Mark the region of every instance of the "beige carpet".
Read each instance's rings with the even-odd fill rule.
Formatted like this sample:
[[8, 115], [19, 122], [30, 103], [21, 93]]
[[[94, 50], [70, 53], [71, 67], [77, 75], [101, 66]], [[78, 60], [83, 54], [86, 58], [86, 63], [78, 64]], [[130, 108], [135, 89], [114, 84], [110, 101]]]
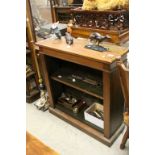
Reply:
[[44, 112], [37, 110], [35, 106], [32, 104], [26, 104], [27, 108], [27, 117], [26, 115], [27, 121], [27, 130], [40, 140], [45, 144], [57, 151], [62, 155], [128, 155], [129, 153], [129, 144], [127, 140], [126, 148], [124, 150], [120, 150], [119, 148], [122, 137], [124, 132], [121, 134], [111, 147], [107, 147], [107, 146], [103, 144], [74, 127], [53, 115], [48, 112], [48, 111]]

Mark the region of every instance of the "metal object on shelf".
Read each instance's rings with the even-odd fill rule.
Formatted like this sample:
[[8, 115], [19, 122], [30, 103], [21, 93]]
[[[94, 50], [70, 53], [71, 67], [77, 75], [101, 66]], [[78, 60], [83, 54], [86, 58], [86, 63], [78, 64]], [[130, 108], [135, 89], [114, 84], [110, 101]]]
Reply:
[[71, 76], [76, 79], [80, 80], [84, 80], [82, 79], [84, 78], [78, 75], [72, 74]]
[[99, 114], [102, 119], [103, 119], [103, 111], [96, 109], [96, 112]]
[[55, 23], [52, 23], [51, 30], [50, 28], [51, 32], [50, 30], [51, 34], [53, 34], [57, 37], [55, 38], [61, 39], [61, 35], [62, 37], [60, 30], [58, 28], [59, 21]]
[[87, 78], [83, 79], [83, 81], [89, 84], [96, 86], [98, 85], [97, 82], [97, 81], [90, 79], [86, 77]]
[[103, 112], [101, 110], [97, 110], [97, 109], [88, 113], [90, 113], [90, 114], [98, 118], [103, 120]]
[[73, 108], [73, 112], [76, 113], [80, 112], [85, 106], [86, 108], [86, 102], [81, 100], [78, 100], [78, 101], [74, 107]]
[[59, 75], [56, 77], [61, 78], [62, 78], [62, 75]]
[[97, 32], [92, 32], [94, 33], [91, 33], [89, 37], [90, 43], [87, 43], [89, 44], [84, 47], [90, 49], [95, 50], [101, 52], [107, 51], [108, 49], [104, 47], [99, 45], [100, 43], [108, 39], [110, 39], [112, 38], [108, 35], [106, 35], [104, 36]]
[[73, 77], [72, 82], [76, 82], [76, 79], [74, 78]]
[[59, 98], [58, 99], [58, 103], [64, 106], [64, 107], [73, 111], [73, 113], [77, 113], [76, 114], [80, 112], [84, 107], [86, 107], [87, 104], [86, 103], [84, 100], [78, 99], [69, 94], [63, 92]]
[[81, 75], [74, 74], [70, 75], [74, 78], [71, 79], [81, 80], [83, 82], [90, 84], [94, 86], [101, 86], [102, 85], [100, 81], [94, 80], [90, 78], [81, 76]]
[[66, 42], [68, 45], [72, 45], [73, 43], [73, 38], [70, 33], [66, 32], [65, 35]]
[[[102, 119], [103, 121], [103, 115], [104, 117], [103, 112], [103, 111], [97, 108], [94, 108], [94, 109], [88, 112], [90, 114], [98, 118], [98, 119]], [[97, 104], [99, 104], [98, 102]]]

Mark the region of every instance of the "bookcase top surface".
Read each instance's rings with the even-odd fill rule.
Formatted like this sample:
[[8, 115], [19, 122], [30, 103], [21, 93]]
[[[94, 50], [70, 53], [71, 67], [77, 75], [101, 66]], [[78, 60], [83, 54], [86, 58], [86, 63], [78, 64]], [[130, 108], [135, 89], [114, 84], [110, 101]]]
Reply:
[[[108, 49], [108, 51], [100, 52], [93, 50], [85, 48], [85, 44], [86, 46], [88, 43], [88, 39], [82, 38], [74, 39], [74, 42], [72, 46], [67, 45], [64, 37], [63, 36], [61, 40], [57, 39], [56, 40], [50, 39], [43, 40], [35, 43], [35, 44], [43, 49], [49, 49], [54, 50], [60, 52], [68, 53], [69, 54], [76, 55], [88, 58], [88, 59], [92, 59], [95, 61], [106, 63], [113, 63], [117, 58], [121, 58], [122, 56], [127, 54], [128, 52], [128, 48], [126, 47], [119, 46], [112, 43], [106, 42], [101, 43], [100, 45]], [[45, 53], [46, 50], [44, 50], [43, 53]]]

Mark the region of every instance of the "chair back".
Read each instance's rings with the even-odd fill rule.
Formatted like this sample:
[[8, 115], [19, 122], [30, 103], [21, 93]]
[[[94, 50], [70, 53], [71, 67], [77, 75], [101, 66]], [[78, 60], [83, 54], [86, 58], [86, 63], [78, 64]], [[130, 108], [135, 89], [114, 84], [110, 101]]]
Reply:
[[118, 61], [117, 62], [117, 66], [119, 74], [121, 85], [124, 98], [125, 102], [125, 111], [128, 112], [129, 112], [129, 69], [122, 63], [124, 62]]

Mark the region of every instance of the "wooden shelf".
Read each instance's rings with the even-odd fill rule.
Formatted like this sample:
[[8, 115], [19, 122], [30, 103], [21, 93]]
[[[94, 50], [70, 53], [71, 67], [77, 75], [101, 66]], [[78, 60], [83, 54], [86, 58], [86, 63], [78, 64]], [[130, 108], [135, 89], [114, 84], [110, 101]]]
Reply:
[[81, 91], [85, 93], [93, 96], [102, 100], [103, 100], [103, 93], [102, 89], [95, 89], [97, 88], [91, 85], [77, 80], [76, 82], [72, 82], [71, 80], [64, 76], [62, 77], [64, 78], [59, 78], [56, 76], [51, 76], [51, 80], [52, 79], [63, 84], [73, 88], [77, 90]]
[[101, 133], [100, 131], [99, 131], [95, 129], [89, 125], [88, 125], [85, 123], [84, 123], [76, 118], [71, 116], [64, 111], [60, 110], [61, 109], [55, 108], [49, 107], [49, 112], [64, 120], [74, 126], [83, 131], [87, 134], [93, 137], [99, 141], [107, 145], [107, 146], [111, 146], [118, 136], [123, 130], [124, 128], [124, 124], [123, 124], [116, 130], [115, 134], [112, 135], [111, 138], [105, 138], [103, 131], [103, 128]]
[[55, 107], [63, 112], [64, 112], [74, 118], [80, 121], [81, 122], [86, 124], [97, 130], [102, 133], [104, 133], [103, 129], [98, 127], [93, 124], [89, 122], [84, 119], [84, 113], [85, 109], [89, 108], [87, 107], [86, 106], [83, 110], [82, 108], [82, 111], [81, 111], [77, 114], [74, 113], [70, 110], [59, 104], [55, 104], [57, 105]]

